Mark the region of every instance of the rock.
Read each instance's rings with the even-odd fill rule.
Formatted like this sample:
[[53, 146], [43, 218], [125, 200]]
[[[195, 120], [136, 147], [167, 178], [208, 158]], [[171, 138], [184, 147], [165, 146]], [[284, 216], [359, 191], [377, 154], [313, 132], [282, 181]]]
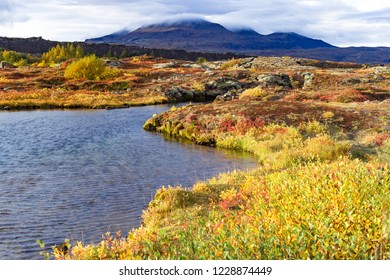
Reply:
[[287, 74], [262, 74], [258, 76], [258, 80], [263, 87], [271, 87], [280, 86], [285, 87], [292, 88], [292, 84], [290, 78]]
[[268, 95], [263, 98], [263, 101], [275, 101], [279, 100], [283, 98], [283, 95], [279, 94], [274, 94], [272, 95]]
[[240, 90], [242, 89], [242, 85], [238, 81], [228, 78], [222, 78], [208, 82], [205, 86], [206, 101], [207, 100], [214, 100], [217, 96], [222, 95], [232, 90]]
[[230, 101], [236, 99], [238, 99], [239, 95], [242, 91], [234, 89], [232, 90], [231, 90], [222, 95], [218, 95], [215, 99], [215, 101]]
[[313, 85], [313, 84], [315, 77], [314, 73], [308, 72], [306, 72], [302, 74], [304, 79], [303, 89], [307, 88], [311, 88]]
[[196, 101], [204, 101], [205, 97], [205, 96], [204, 92], [198, 91], [192, 91], [184, 89], [180, 87], [172, 87], [167, 90], [164, 94], [164, 96], [168, 98], [170, 101], [175, 102]]
[[349, 85], [353, 85], [358, 84], [362, 82], [360, 79], [356, 78], [349, 78], [351, 79], [347, 79], [344, 84]]
[[184, 68], [193, 68], [198, 69], [202, 68], [202, 65], [196, 64], [190, 64], [186, 63], [188, 64], [181, 64], [180, 66]]
[[374, 70], [374, 74], [378, 75], [390, 73], [390, 67], [386, 66], [379, 66], [371, 68]]
[[0, 67], [1, 69], [10, 68], [15, 68], [17, 67], [12, 64], [8, 62], [4, 61], [3, 61], [1, 62], [0, 63]]
[[382, 77], [384, 76], [378, 75], [374, 75], [373, 78], [374, 81], [381, 81], [386, 80]]
[[106, 67], [107, 66], [121, 68], [123, 68], [123, 63], [119, 61], [105, 60]]
[[153, 68], [157, 69], [170, 68], [171, 68], [179, 66], [179, 63], [175, 62], [171, 62], [167, 63], [163, 63], [155, 64], [154, 63]]
[[254, 57], [251, 57], [247, 58], [241, 58], [236, 61], [240, 62], [232, 68], [239, 68], [250, 69], [252, 67], [254, 59], [256, 58]]

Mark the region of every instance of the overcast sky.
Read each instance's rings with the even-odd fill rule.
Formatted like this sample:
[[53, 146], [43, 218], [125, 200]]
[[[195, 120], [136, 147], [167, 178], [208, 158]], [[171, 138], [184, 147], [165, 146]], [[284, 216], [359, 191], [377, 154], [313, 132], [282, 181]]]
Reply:
[[157, 23], [175, 17], [199, 17], [210, 21], [219, 23], [229, 28], [234, 28], [238, 26], [251, 28], [262, 34], [268, 34], [274, 32], [295, 32], [305, 36], [321, 39], [329, 43], [339, 46], [390, 46], [390, 0], [273, 0], [193, 0], [189, 1], [167, 0], [151, 0], [147, 1], [133, 0], [22, 0], [0, 0], [0, 36], [15, 37], [26, 37], [41, 36], [46, 39], [64, 41], [82, 41], [88, 38], [103, 36], [125, 28], [132, 30], [146, 24]]

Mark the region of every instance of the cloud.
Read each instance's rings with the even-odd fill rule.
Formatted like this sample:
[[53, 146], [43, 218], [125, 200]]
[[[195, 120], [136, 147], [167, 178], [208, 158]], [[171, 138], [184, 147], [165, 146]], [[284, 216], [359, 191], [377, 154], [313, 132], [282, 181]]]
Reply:
[[390, 19], [390, 3], [377, 7], [382, 9], [374, 10], [372, 8], [377, 0], [371, 0], [371, 8], [366, 11], [362, 8], [364, 3], [358, 0], [359, 6], [354, 6], [352, 1], [329, 0], [327, 1], [306, 1], [300, 0], [294, 1], [280, 0], [268, 1], [260, 5], [256, 5], [257, 1], [251, 0], [247, 1], [237, 1], [237, 10], [226, 14], [212, 15], [207, 16], [208, 19], [218, 22], [226, 26], [244, 26], [251, 27], [258, 32], [262, 34], [268, 34], [274, 32], [295, 32], [307, 36], [324, 40], [332, 44], [340, 46], [361, 45], [368, 45], [373, 46], [382, 45], [386, 45], [390, 46], [390, 26], [387, 24]]
[[8, 1], [0, 0], [1, 16], [0, 23], [13, 22], [12, 26], [0, 24], [0, 35], [5, 36], [17, 36], [21, 37], [42, 36], [47, 39], [58, 40], [83, 40], [87, 38], [102, 36], [126, 28], [135, 29], [143, 25], [159, 22], [171, 18], [187, 16], [204, 18], [231, 28], [239, 27], [249, 27], [264, 35], [274, 32], [294, 32], [307, 36], [322, 39], [332, 44], [341, 46], [358, 45], [390, 45], [390, 2], [377, 0], [329, 0], [325, 1], [315, 0], [271, 0], [267, 1], [251, 0], [194, 0], [190, 1], [168, 0], [151, 0], [147, 1], [135, 0], [32, 0], [28, 1], [20, 0], [13, 0], [12, 7]]
[[12, 9], [10, 4], [9, 1], [4, 0], [0, 0], [0, 24], [6, 24], [11, 22], [12, 20]]

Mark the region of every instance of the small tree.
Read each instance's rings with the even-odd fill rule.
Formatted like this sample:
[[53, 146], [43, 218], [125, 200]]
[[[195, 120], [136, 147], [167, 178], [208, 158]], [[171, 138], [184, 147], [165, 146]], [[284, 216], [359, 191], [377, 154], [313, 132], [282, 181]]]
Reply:
[[107, 70], [104, 61], [96, 57], [96, 55], [92, 55], [80, 59], [80, 60], [72, 62], [66, 69], [64, 75], [67, 78], [71, 79], [84, 78], [90, 80], [99, 80], [104, 78]]
[[12, 51], [4, 50], [2, 54], [3, 59], [8, 62], [11, 63], [16, 63], [23, 59], [23, 56], [19, 53], [15, 51]]
[[197, 64], [202, 64], [207, 62], [207, 59], [204, 57], [198, 57], [196, 61]]
[[43, 60], [44, 64], [59, 63], [69, 59], [75, 58], [79, 58], [84, 57], [84, 51], [80, 45], [77, 45], [75, 48], [74, 45], [70, 43], [66, 44], [68, 45], [62, 45], [58, 44], [47, 52], [42, 55], [42, 62]]

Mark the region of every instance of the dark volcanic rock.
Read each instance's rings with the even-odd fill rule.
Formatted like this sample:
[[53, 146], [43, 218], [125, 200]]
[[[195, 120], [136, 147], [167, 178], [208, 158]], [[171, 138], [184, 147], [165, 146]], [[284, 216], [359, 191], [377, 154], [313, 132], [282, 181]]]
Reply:
[[168, 89], [168, 90], [164, 92], [164, 96], [168, 98], [170, 102], [180, 102], [193, 101], [197, 102], [206, 100], [205, 99], [205, 97], [204, 92], [187, 90], [180, 87], [173, 87]]
[[[124, 53], [128, 56], [149, 55], [153, 53], [155, 57], [160, 57], [170, 59], [176, 59], [192, 61], [196, 61], [198, 57], [203, 57], [210, 61], [230, 59], [237, 56], [237, 54], [231, 53], [214, 53], [190, 52], [183, 50], [166, 49], [150, 48], [146, 48], [135, 46], [113, 44], [98, 44], [83, 42], [72, 42], [75, 44], [80, 44], [87, 54], [95, 54], [101, 57], [109, 55], [119, 57]], [[41, 37], [23, 38], [14, 38], [0, 37], [0, 48], [24, 53], [37, 54], [42, 54], [58, 44], [65, 45], [70, 42], [61, 42], [45, 40]]]
[[230, 101], [239, 98], [239, 94], [243, 91], [241, 90], [234, 89], [232, 90], [231, 90], [222, 95], [218, 95], [215, 99], [215, 101]]
[[257, 78], [261, 85], [265, 87], [273, 87], [278, 86], [292, 88], [292, 84], [290, 78], [287, 74], [261, 74], [263, 75], [259, 75], [258, 78]]
[[205, 95], [206, 100], [213, 100], [217, 98], [217, 96], [226, 94], [228, 92], [234, 90], [241, 90], [242, 88], [242, 84], [235, 80], [228, 78], [219, 78], [221, 79], [214, 80], [207, 83], [205, 88], [205, 92], [206, 96]]

